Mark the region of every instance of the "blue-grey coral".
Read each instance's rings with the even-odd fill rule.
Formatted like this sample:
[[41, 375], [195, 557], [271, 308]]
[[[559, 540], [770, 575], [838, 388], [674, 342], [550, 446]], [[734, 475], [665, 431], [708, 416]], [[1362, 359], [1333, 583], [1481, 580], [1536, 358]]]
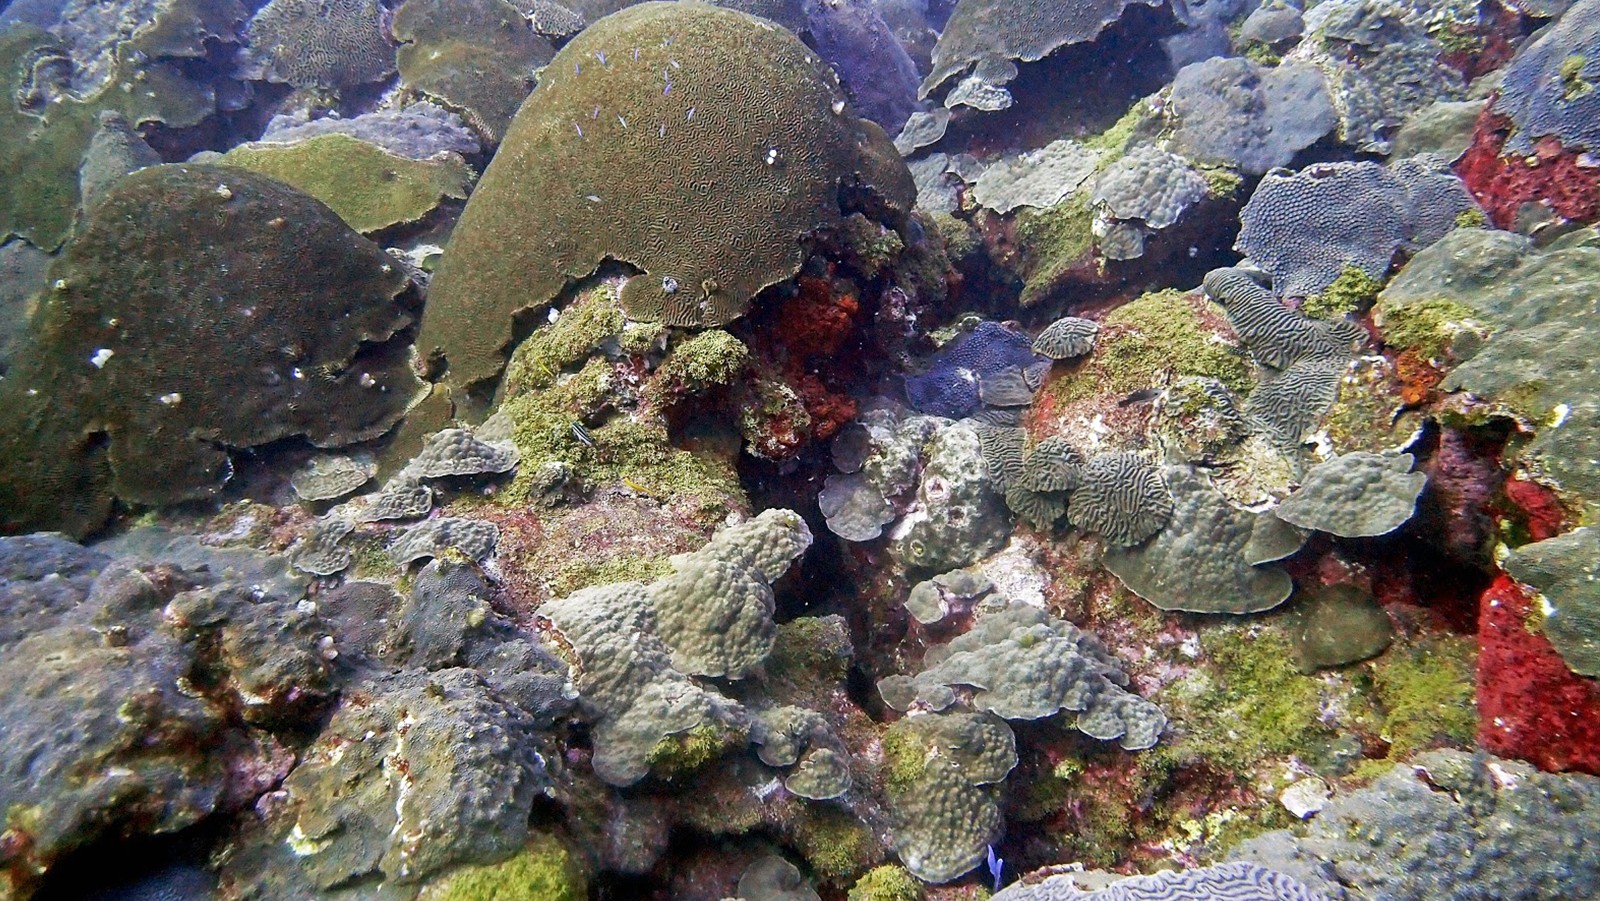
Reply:
[[950, 110], [940, 107], [928, 112], [914, 112], [907, 119], [903, 127], [894, 140], [896, 148], [905, 156], [909, 157], [921, 148], [935, 144], [944, 137], [952, 116]]
[[976, 427], [957, 422], [940, 430], [928, 441], [926, 462], [918, 485], [914, 508], [893, 528], [889, 552], [914, 570], [943, 571], [973, 563], [999, 548], [1009, 535], [1010, 523], [1001, 497], [991, 482]]
[[1589, 898], [1600, 894], [1600, 857], [1587, 837], [1600, 800], [1600, 780], [1588, 775], [1543, 773], [1524, 763], [1455, 751], [1435, 751], [1393, 768], [1369, 786], [1337, 797], [1300, 834], [1279, 830], [1247, 841], [1232, 856], [1282, 871], [1330, 899], [1384, 898], [1393, 901], [1451, 901], [1486, 898], [1534, 901], [1551, 898]]
[[385, 78], [395, 71], [395, 50], [382, 31], [382, 7], [374, 0], [271, 0], [252, 17], [247, 30], [251, 54], [269, 67], [270, 78], [301, 88], [336, 93]]
[[1418, 163], [1393, 170], [1371, 162], [1315, 164], [1295, 173], [1268, 173], [1241, 212], [1242, 227], [1235, 245], [1272, 276], [1275, 291], [1284, 296], [1310, 296], [1320, 294], [1351, 266], [1378, 280], [1386, 275], [1397, 252], [1419, 250], [1453, 227], [1459, 214], [1477, 208], [1458, 177]]
[[1139, 145], [1109, 165], [1096, 182], [1092, 194], [1092, 201], [1116, 220], [1138, 220], [1150, 229], [1163, 229], [1175, 224], [1184, 212], [1209, 195], [1208, 182], [1181, 157], [1150, 145]]
[[1356, 451], [1327, 460], [1312, 468], [1304, 477], [1301, 487], [1284, 499], [1275, 510], [1275, 515], [1293, 525], [1348, 538], [1384, 535], [1403, 525], [1415, 512], [1417, 501], [1427, 481], [1426, 473], [1410, 471], [1414, 460], [1410, 454], [1380, 454]]
[[1156, 705], [1127, 691], [1128, 677], [1098, 639], [1030, 605], [1011, 602], [997, 610], [979, 616], [969, 631], [927, 652], [922, 671], [912, 677], [888, 677], [879, 684], [886, 703], [903, 708], [915, 703], [939, 712], [963, 703], [1009, 720], [1036, 720], [1064, 712], [1076, 713], [1075, 728], [1098, 740], [1116, 740], [1126, 750], [1154, 747], [1166, 725], [1166, 717]]
[[389, 556], [398, 565], [405, 566], [420, 559], [436, 557], [450, 551], [458, 552], [475, 561], [484, 562], [492, 557], [499, 539], [499, 528], [491, 522], [460, 517], [440, 517], [427, 520], [407, 529], [385, 549]]
[[1018, 883], [992, 896], [992, 901], [1326, 901], [1322, 897], [1290, 876], [1251, 863], [1231, 862], [1193, 869], [1168, 871], [1121, 879], [1102, 889], [1087, 891], [1077, 888], [1073, 874], [1052, 875], [1037, 883]]
[[334, 500], [350, 494], [370, 480], [377, 470], [376, 461], [369, 455], [320, 454], [310, 459], [290, 476], [290, 484], [299, 499], [312, 502]]
[[296, 569], [314, 576], [328, 576], [336, 574], [347, 568], [353, 560], [353, 552], [341, 542], [355, 530], [355, 522], [337, 513], [331, 513], [315, 523], [290, 551], [290, 558]]
[[1200, 474], [1188, 467], [1167, 467], [1164, 478], [1173, 499], [1173, 513], [1165, 528], [1144, 546], [1108, 550], [1102, 559], [1105, 566], [1136, 594], [1163, 610], [1206, 612], [1251, 613], [1272, 609], [1287, 599], [1294, 586], [1291, 578], [1278, 566], [1252, 564], [1251, 547], [1264, 518], [1271, 519], [1270, 514], [1258, 514], [1235, 507]]
[[486, 441], [474, 435], [470, 430], [461, 428], [447, 428], [429, 437], [420, 451], [403, 469], [402, 474], [419, 479], [432, 479], [505, 473], [514, 468], [520, 460], [520, 455], [512, 442]]
[[1557, 536], [1522, 546], [1511, 552], [1503, 563], [1506, 573], [1540, 591], [1544, 615], [1542, 632], [1574, 672], [1593, 677], [1600, 676], [1600, 527], [1585, 526]]
[[1033, 62], [1043, 58], [1061, 47], [1095, 40], [1104, 29], [1121, 18], [1127, 8], [1137, 3], [1154, 6], [1144, 0], [1033, 0], [1015, 5], [988, 0], [960, 0], [945, 26], [933, 53], [932, 69], [921, 85], [920, 94], [925, 97], [956, 76], [975, 75], [980, 83], [998, 89], [1018, 74], [1014, 61]]
[[1058, 205], [1094, 175], [1104, 153], [1069, 139], [1059, 139], [1035, 150], [1002, 156], [984, 168], [972, 187], [972, 197], [981, 205], [1000, 213], [1008, 213], [1022, 207], [1048, 208]]
[[819, 508], [831, 532], [848, 541], [861, 542], [873, 540], [882, 534], [883, 527], [896, 518], [896, 513], [881, 491], [858, 473], [831, 473], [817, 496]]
[[1506, 145], [1509, 152], [1530, 153], [1539, 137], [1554, 136], [1569, 150], [1600, 151], [1600, 68], [1600, 1], [1579, 0], [1561, 14], [1560, 19], [1517, 53], [1505, 70], [1492, 109], [1510, 118], [1515, 127]]
[[1443, 62], [1445, 47], [1434, 35], [1473, 28], [1475, 12], [1462, 16], [1447, 5], [1434, 10], [1395, 0], [1330, 0], [1307, 9], [1304, 18], [1306, 35], [1286, 59], [1316, 66], [1324, 73], [1339, 119], [1339, 137], [1359, 150], [1388, 154], [1394, 133], [1408, 116], [1435, 101], [1465, 99], [1465, 78]]
[[331, 116], [313, 119], [303, 116], [280, 114], [271, 118], [259, 142], [292, 143], [326, 134], [344, 134], [376, 145], [395, 155], [414, 160], [426, 160], [441, 153], [452, 152], [467, 156], [476, 155], [481, 149], [480, 142], [458, 115], [427, 101], [420, 101], [396, 110], [378, 110], [350, 118]]
[[1200, 162], [1235, 166], [1245, 174], [1258, 174], [1288, 164], [1296, 153], [1315, 143], [1335, 127], [1337, 120], [1322, 73], [1309, 65], [1289, 63], [1269, 69], [1243, 57], [1217, 57], [1184, 67], [1176, 76], [1171, 87], [1169, 114], [1177, 122], [1173, 137], [1184, 154]]
[[870, 0], [804, 0], [805, 29], [818, 53], [831, 64], [859, 115], [880, 125], [890, 135], [897, 135], [916, 109], [919, 77], [915, 63]]
[[[804, 257], [803, 239], [841, 223], [840, 187], [856, 183], [872, 188], [894, 209], [908, 209], [915, 186], [882, 129], [853, 115], [834, 77], [796, 37], [754, 17], [697, 3], [658, 2], [635, 5], [595, 23], [562, 48], [521, 110], [467, 205], [432, 285], [417, 344], [424, 357], [442, 353], [451, 382], [465, 386], [499, 374], [517, 313], [551, 302], [571, 281], [588, 276], [608, 258], [638, 267], [621, 288], [621, 304], [631, 318], [703, 328], [741, 317], [758, 291], [796, 275]], [[523, 235], [508, 246], [503, 235]]]

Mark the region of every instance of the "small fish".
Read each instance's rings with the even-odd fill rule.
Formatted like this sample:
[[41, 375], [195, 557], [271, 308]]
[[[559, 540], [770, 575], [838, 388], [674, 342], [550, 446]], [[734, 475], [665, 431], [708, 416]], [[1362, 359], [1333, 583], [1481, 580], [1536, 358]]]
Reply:
[[633, 60], [637, 61], [639, 58], [639, 50], [636, 46], [632, 51]]
[[574, 126], [578, 135], [581, 139], [585, 137], [584, 133], [580, 126], [577, 122], [573, 122]]
[[694, 107], [690, 107], [687, 112], [686, 117], [686, 121], [691, 121], [693, 120], [696, 108]]
[[1150, 388], [1135, 391], [1118, 401], [1118, 407], [1126, 407], [1149, 402], [1159, 397], [1162, 393], [1160, 389]]
[[993, 845], [988, 845], [987, 850], [987, 868], [993, 879], [993, 890], [996, 894], [1001, 890], [1003, 883], [1004, 860], [996, 855]]
[[607, 62], [606, 57], [603, 51], [596, 50], [595, 55], [599, 61], [602, 65], [606, 65]]
[[573, 438], [591, 449], [595, 449], [596, 445], [588, 432], [580, 423], [575, 421], [571, 426], [571, 433]]

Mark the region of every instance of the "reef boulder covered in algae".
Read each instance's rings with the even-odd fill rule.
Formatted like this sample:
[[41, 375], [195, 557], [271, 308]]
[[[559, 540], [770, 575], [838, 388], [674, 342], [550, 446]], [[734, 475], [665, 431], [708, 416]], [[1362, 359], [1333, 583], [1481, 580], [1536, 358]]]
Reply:
[[1448, 899], [1600, 896], [1594, 817], [1600, 764], [1594, 331], [1600, 198], [1592, 164], [1596, 2], [1328, 0], [1313, 5], [1042, 0], [728, 2], [15, 0], [0, 19], [0, 329], [0, 899], [601, 899], [936, 901], [982, 898]]

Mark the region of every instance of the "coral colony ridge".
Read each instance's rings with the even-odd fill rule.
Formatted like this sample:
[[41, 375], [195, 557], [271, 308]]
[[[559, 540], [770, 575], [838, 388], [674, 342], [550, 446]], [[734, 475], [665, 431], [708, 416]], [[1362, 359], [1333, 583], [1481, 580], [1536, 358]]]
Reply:
[[0, 901], [1585, 901], [1600, 892], [1600, 0], [94, 0], [0, 1]]

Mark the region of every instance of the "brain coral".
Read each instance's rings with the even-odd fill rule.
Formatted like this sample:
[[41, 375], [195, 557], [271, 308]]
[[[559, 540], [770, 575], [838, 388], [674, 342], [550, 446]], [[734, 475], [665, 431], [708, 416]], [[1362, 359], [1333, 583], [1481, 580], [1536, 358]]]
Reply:
[[1435, 242], [1454, 225], [1457, 215], [1477, 207], [1458, 178], [1446, 171], [1438, 171], [1421, 162], [1408, 161], [1390, 169], [1371, 162], [1343, 162], [1310, 166], [1297, 173], [1269, 172], [1241, 212], [1242, 228], [1235, 246], [1272, 274], [1275, 291], [1283, 296], [1310, 296], [1322, 293], [1348, 267], [1356, 267], [1375, 279], [1385, 276], [1397, 251], [1412, 251]]
[[295, 435], [329, 447], [374, 437], [396, 422], [420, 390], [404, 346], [388, 340], [411, 321], [397, 299], [407, 278], [381, 249], [353, 232], [328, 207], [276, 181], [241, 169], [198, 166], [154, 166], [130, 175], [109, 193], [50, 272], [54, 287], [41, 299], [32, 344], [0, 389], [0, 527], [47, 526], [81, 533], [97, 527], [108, 511], [110, 496], [152, 505], [208, 496], [230, 473], [228, 449], [255, 447]]
[[755, 293], [798, 272], [806, 235], [841, 223], [840, 186], [857, 181], [873, 186], [898, 208], [908, 208], [915, 193], [909, 174], [881, 129], [852, 115], [830, 70], [791, 34], [752, 16], [695, 3], [655, 2], [635, 6], [595, 23], [561, 49], [517, 115], [498, 153], [469, 202], [435, 278], [418, 345], [424, 354], [443, 352], [452, 382], [465, 385], [496, 375], [517, 313], [551, 300], [571, 281], [588, 275], [609, 258], [639, 269], [623, 286], [620, 301], [630, 317], [685, 326], [718, 326], [742, 315]]
[[343, 89], [381, 80], [395, 71], [395, 50], [384, 35], [381, 21], [382, 9], [377, 0], [272, 0], [249, 21], [248, 33], [252, 54], [267, 63], [272, 77], [298, 88], [337, 92]]

